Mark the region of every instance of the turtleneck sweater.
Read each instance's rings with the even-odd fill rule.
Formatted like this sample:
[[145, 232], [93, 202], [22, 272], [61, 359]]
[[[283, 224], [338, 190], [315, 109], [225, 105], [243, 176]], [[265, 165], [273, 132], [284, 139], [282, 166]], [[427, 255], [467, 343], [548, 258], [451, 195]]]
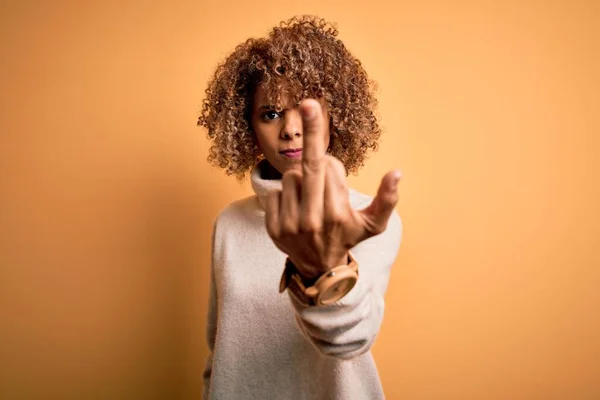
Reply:
[[[218, 399], [225, 400], [314, 399], [375, 400], [385, 398], [375, 362], [370, 350], [380, 329], [384, 313], [384, 297], [402, 236], [402, 223], [396, 211], [392, 213], [385, 231], [356, 245], [351, 251], [359, 266], [359, 278], [352, 290], [337, 302], [327, 305], [307, 305], [288, 290], [280, 294], [278, 289], [287, 256], [277, 248], [267, 233], [265, 222], [265, 208], [267, 192], [281, 189], [281, 180], [268, 180], [261, 178], [262, 161], [253, 168], [250, 178], [255, 195], [233, 202], [218, 214], [213, 227], [207, 336], [209, 351], [203, 376], [204, 382], [203, 399]], [[355, 209], [364, 209], [374, 198], [348, 188], [350, 204]]]

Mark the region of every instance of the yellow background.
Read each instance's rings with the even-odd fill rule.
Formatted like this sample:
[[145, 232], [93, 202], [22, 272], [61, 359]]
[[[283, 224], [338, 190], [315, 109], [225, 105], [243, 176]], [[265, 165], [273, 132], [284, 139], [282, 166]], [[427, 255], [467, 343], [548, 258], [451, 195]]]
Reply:
[[262, 1], [129, 2], [2, 1], [0, 14], [0, 399], [198, 399], [206, 354], [205, 332], [210, 234], [213, 218], [228, 203], [252, 192], [207, 164], [206, 133], [195, 125], [206, 83], [218, 61], [249, 36], [263, 36], [273, 24], [297, 14], [314, 13], [338, 23], [341, 37], [378, 83], [383, 136], [380, 148], [350, 185], [363, 192], [374, 193], [383, 174], [394, 167], [403, 170], [398, 209], [404, 221], [404, 239], [390, 282], [383, 328], [373, 349], [388, 399], [600, 399], [600, 197], [598, 179], [600, 68], [599, 2], [537, 1], [317, 2]]

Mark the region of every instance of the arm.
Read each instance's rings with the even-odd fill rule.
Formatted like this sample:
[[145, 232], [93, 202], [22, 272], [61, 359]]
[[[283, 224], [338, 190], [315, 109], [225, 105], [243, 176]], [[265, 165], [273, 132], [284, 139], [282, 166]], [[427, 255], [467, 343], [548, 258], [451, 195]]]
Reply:
[[384, 295], [389, 277], [389, 273], [399, 246], [401, 231], [400, 221], [394, 209], [398, 200], [397, 188], [401, 176], [400, 171], [390, 171], [383, 178], [376, 195], [365, 209], [355, 210], [351, 204], [346, 179], [346, 170], [341, 161], [326, 153], [325, 140], [327, 128], [319, 101], [305, 98], [300, 105], [302, 116], [303, 132], [302, 169], [291, 168], [283, 173], [281, 190], [268, 193], [265, 220], [268, 234], [279, 249], [286, 254], [301, 276], [313, 279], [339, 265], [340, 260], [345, 260], [348, 250], [352, 251], [359, 265], [359, 277], [356, 285], [344, 298], [328, 306], [305, 307], [292, 296], [292, 302], [296, 308], [298, 322], [303, 332], [324, 354], [342, 358], [352, 358], [367, 351], [374, 341], [383, 317]]
[[359, 265], [359, 278], [353, 289], [344, 297], [334, 304], [323, 306], [310, 306], [304, 303], [289, 290], [287, 290], [296, 314], [296, 320], [304, 336], [313, 343], [320, 352], [328, 356], [344, 359], [351, 359], [364, 353], [370, 349], [380, 329], [384, 312], [384, 295], [386, 291], [392, 266], [400, 245], [402, 233], [402, 223], [397, 213], [393, 212], [389, 220], [387, 228], [384, 232], [357, 245], [352, 251]]
[[218, 313], [216, 284], [214, 268], [214, 253], [215, 227], [213, 230], [211, 263], [210, 280], [209, 305], [208, 310], [206, 332], [209, 351], [203, 374], [203, 400], [208, 400], [210, 391], [210, 387], [212, 371], [214, 348], [217, 326], [217, 317]]

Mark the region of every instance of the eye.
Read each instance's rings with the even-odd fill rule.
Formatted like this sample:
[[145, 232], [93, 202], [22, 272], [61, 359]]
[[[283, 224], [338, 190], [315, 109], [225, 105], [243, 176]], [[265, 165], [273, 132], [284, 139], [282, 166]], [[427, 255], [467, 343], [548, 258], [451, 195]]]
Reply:
[[275, 119], [280, 117], [280, 113], [279, 113], [275, 111], [271, 110], [265, 112], [261, 115], [263, 120], [268, 121], [275, 120]]

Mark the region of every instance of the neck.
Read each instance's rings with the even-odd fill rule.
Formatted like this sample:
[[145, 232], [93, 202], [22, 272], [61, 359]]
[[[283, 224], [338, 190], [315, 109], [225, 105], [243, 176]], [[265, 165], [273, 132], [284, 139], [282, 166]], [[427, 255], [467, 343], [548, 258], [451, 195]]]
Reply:
[[269, 180], [278, 180], [282, 179], [282, 174], [267, 161], [265, 160], [264, 166], [261, 170], [261, 174], [260, 175], [262, 179]]
[[270, 191], [282, 190], [282, 184], [281, 179], [276, 177], [277, 175], [281, 176], [281, 174], [273, 172], [274, 168], [268, 164], [267, 160], [262, 160], [252, 169], [251, 176], [251, 184], [254, 191], [258, 197], [262, 209], [264, 210], [266, 206], [266, 200], [267, 196]]

